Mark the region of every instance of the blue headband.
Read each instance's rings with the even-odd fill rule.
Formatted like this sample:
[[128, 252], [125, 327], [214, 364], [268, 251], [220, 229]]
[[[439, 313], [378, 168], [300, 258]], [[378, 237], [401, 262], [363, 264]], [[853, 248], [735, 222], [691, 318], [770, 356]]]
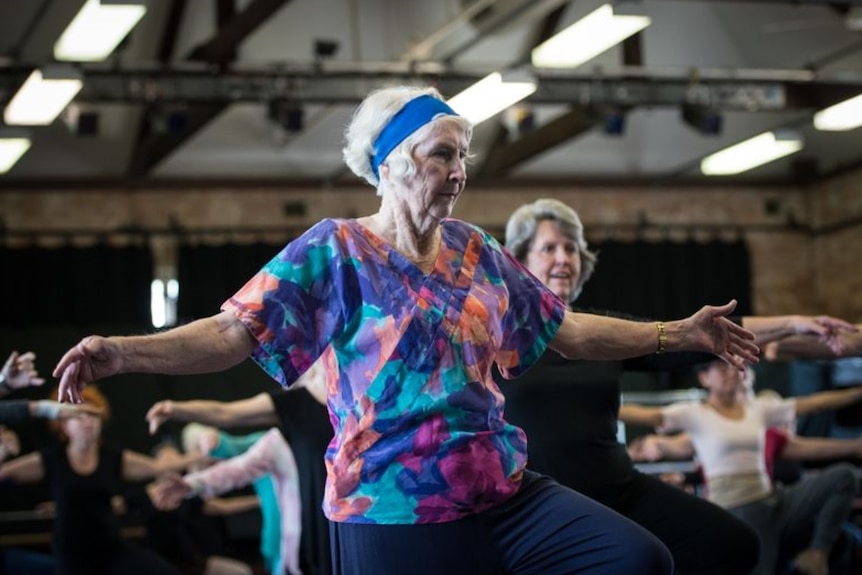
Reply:
[[379, 167], [390, 153], [409, 136], [440, 114], [455, 116], [459, 115], [443, 101], [430, 95], [422, 95], [409, 101], [398, 111], [381, 131], [374, 143], [375, 154], [370, 157], [371, 165], [375, 175], [379, 176]]

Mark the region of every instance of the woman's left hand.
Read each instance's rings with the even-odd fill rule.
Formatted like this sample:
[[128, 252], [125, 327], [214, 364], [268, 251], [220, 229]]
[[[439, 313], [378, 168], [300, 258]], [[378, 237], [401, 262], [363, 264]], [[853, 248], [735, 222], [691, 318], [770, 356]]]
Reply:
[[723, 306], [704, 306], [697, 312], [681, 323], [686, 324], [680, 337], [683, 343], [682, 349], [696, 349], [715, 354], [729, 364], [741, 370], [745, 368], [746, 364], [758, 362], [759, 347], [754, 343], [755, 336], [752, 332], [725, 318], [736, 308], [736, 300], [732, 300]]

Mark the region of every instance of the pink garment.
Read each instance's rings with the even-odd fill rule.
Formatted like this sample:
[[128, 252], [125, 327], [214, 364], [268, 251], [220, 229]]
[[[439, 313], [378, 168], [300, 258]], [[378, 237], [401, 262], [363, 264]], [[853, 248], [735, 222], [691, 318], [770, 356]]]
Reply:
[[299, 550], [301, 531], [301, 505], [297, 467], [292, 451], [282, 434], [277, 428], [272, 428], [243, 454], [221, 462], [201, 471], [189, 474], [184, 477], [185, 481], [199, 489], [200, 495], [204, 497], [213, 496], [247, 486], [255, 480], [267, 474], [271, 475], [279, 505], [281, 516], [281, 563], [291, 575], [303, 575], [299, 566]]

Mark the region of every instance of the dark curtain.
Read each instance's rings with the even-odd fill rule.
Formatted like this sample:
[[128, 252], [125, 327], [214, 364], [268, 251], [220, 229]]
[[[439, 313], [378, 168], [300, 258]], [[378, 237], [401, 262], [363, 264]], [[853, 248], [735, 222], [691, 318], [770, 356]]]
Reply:
[[208, 316], [218, 312], [222, 303], [235, 293], [258, 271], [276, 255], [280, 252], [284, 244], [257, 243], [247, 245], [231, 244], [216, 246], [182, 244], [179, 249], [178, 260], [178, 279], [180, 287], [177, 305], [177, 315], [180, 323]]
[[644, 318], [675, 319], [689, 316], [705, 304], [718, 305], [735, 298], [738, 304], [734, 315], [752, 315], [751, 278], [748, 248], [744, 241], [675, 242], [667, 240], [656, 242], [641, 241], [631, 242], [607, 241], [590, 245], [599, 254], [595, 273], [586, 285], [577, 302], [578, 307], [621, 312]]
[[68, 246], [52, 249], [35, 247], [19, 248], [0, 248], [0, 269], [4, 270], [3, 280], [0, 284], [0, 297], [6, 304], [0, 324], [7, 326], [35, 326], [58, 325], [81, 326], [97, 324], [114, 324], [151, 325], [150, 298], [150, 286], [153, 279], [153, 259], [149, 246], [110, 247], [104, 244], [92, 247], [82, 248]]

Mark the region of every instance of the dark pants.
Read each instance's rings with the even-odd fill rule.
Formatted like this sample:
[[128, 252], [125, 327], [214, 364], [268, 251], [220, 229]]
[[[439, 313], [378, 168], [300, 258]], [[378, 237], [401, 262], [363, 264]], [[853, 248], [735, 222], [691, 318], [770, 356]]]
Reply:
[[757, 532], [746, 523], [718, 506], [647, 475], [636, 473], [624, 496], [615, 503], [614, 508], [652, 533], [666, 545], [672, 554], [677, 573], [683, 575], [745, 575], [756, 565], [759, 555], [759, 542]]
[[558, 575], [569, 574], [618, 575], [668, 575], [674, 571], [669, 551], [650, 533], [617, 513], [543, 476], [527, 472], [521, 489], [509, 502], [491, 510], [450, 523], [414, 525], [376, 525], [345, 523], [331, 523], [334, 570], [335, 575], [401, 575], [407, 573], [414, 575]]
[[849, 515], [853, 499], [857, 492], [857, 476], [854, 468], [848, 464], [836, 464], [783, 490], [777, 490], [768, 498], [731, 509], [734, 514], [746, 521], [756, 529], [761, 538], [761, 558], [753, 575], [770, 575], [804, 549], [811, 548], [829, 551], [842, 532], [842, 525]]

